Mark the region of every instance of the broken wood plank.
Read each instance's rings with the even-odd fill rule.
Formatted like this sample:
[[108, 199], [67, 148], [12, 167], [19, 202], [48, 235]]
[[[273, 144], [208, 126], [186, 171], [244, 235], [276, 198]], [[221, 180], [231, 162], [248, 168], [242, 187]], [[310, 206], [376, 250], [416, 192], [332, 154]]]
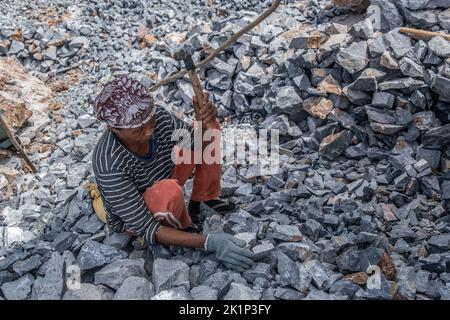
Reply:
[[420, 40], [425, 40], [427, 41], [437, 36], [441, 36], [448, 41], [450, 41], [450, 35], [444, 34], [441, 33], [428, 31], [420, 29], [409, 28], [401, 27], [399, 31], [410, 36]]
[[36, 173], [37, 171], [36, 167], [33, 165], [25, 151], [17, 140], [14, 135], [9, 128], [9, 127], [5, 121], [4, 122], [3, 116], [4, 112], [0, 109], [0, 126], [3, 128], [12, 144], [19, 153], [26, 163], [28, 167], [32, 170], [32, 172]]

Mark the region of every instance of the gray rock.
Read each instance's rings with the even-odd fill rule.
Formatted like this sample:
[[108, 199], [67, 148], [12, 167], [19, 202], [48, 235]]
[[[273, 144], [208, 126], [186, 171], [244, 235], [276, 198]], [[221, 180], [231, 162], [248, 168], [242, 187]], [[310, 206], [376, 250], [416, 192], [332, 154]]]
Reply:
[[360, 252], [360, 271], [365, 272], [366, 272], [369, 267], [373, 265], [378, 265], [385, 252], [383, 249], [372, 247], [368, 247]]
[[224, 74], [230, 78], [231, 78], [234, 76], [235, 66], [233, 66], [217, 58], [214, 58], [211, 62], [211, 66], [219, 72]]
[[103, 244], [111, 246], [116, 248], [120, 250], [126, 247], [126, 246], [129, 242], [131, 240], [131, 236], [125, 233], [113, 233], [104, 239]]
[[[435, 54], [434, 54], [430, 49], [422, 62], [426, 65], [435, 66], [437, 66], [441, 64], [442, 62], [442, 58]], [[432, 72], [430, 69], [428, 72]]]
[[450, 9], [448, 9], [438, 14], [438, 18], [440, 26], [448, 31], [450, 31]]
[[[229, 272], [216, 272], [208, 277], [202, 284], [217, 290], [219, 299], [223, 297], [229, 289], [230, 283], [233, 281], [229, 279]], [[246, 283], [245, 279], [243, 279], [243, 283]]]
[[448, 90], [447, 91], [449, 84], [450, 86], [450, 79], [442, 76], [440, 75], [436, 75], [433, 80], [432, 85], [431, 83], [431, 88], [440, 95], [442, 99], [446, 100], [450, 100], [450, 94]]
[[160, 292], [156, 295], [151, 298], [151, 300], [192, 300], [193, 298], [189, 292], [184, 286], [180, 286], [172, 289], [166, 290]]
[[413, 117], [410, 111], [399, 107], [395, 109], [395, 116], [399, 125], [407, 125], [412, 122], [414, 118]]
[[436, 55], [443, 58], [447, 58], [450, 57], [450, 43], [442, 37], [440, 36], [435, 36], [437, 37], [433, 37], [428, 43], [428, 46], [431, 51], [432, 52]]
[[317, 290], [311, 290], [304, 300], [345, 300], [348, 298], [344, 296], [332, 295], [328, 294], [325, 292]]
[[377, 83], [377, 79], [373, 77], [370, 77], [360, 76], [357, 80], [348, 86], [349, 89], [354, 90], [359, 90], [367, 92], [374, 92], [376, 91], [378, 87]]
[[13, 265], [13, 270], [21, 276], [40, 267], [42, 263], [42, 257], [39, 255], [34, 255], [28, 259], [16, 262]]
[[115, 294], [113, 300], [150, 300], [151, 297], [154, 296], [154, 292], [152, 284], [145, 278], [133, 276], [126, 278]]
[[311, 259], [312, 259], [316, 256], [314, 252], [316, 251], [314, 250], [320, 250], [315, 248], [310, 245], [304, 243], [290, 242], [285, 242], [287, 243], [282, 243], [277, 246], [277, 250], [278, 249], [285, 254], [290, 258], [295, 261], [305, 261]]
[[423, 78], [424, 74], [424, 67], [415, 62], [411, 59], [407, 57], [404, 57], [400, 60], [399, 65], [400, 69], [403, 75], [415, 78]]
[[24, 259], [26, 256], [26, 254], [24, 252], [18, 251], [8, 255], [4, 258], [0, 260], [0, 270], [5, 270], [11, 266], [11, 265], [17, 261]]
[[239, 196], [247, 196], [252, 194], [253, 192], [253, 186], [251, 183], [247, 183], [240, 186], [240, 187], [236, 189], [235, 194]]
[[292, 59], [292, 63], [298, 67], [306, 69], [310, 69], [316, 67], [317, 65], [317, 54], [312, 50], [303, 51], [305, 50], [299, 50]]
[[305, 296], [305, 294], [299, 292], [293, 289], [284, 287], [278, 287], [273, 294], [274, 296], [275, 297], [282, 300], [300, 300], [304, 298]]
[[272, 189], [275, 190], [279, 190], [283, 188], [285, 186], [286, 182], [282, 179], [276, 176], [272, 176], [267, 182], [267, 186]]
[[167, 260], [159, 258], [154, 261], [152, 274], [155, 291], [158, 293], [164, 290], [167, 290], [173, 287], [182, 286], [189, 290], [190, 289], [189, 274], [189, 266], [181, 261]]
[[[207, 76], [208, 80], [208, 84], [209, 84], [215, 88], [223, 90], [227, 90], [232, 88], [232, 83], [231, 78], [213, 69], [208, 71]], [[236, 89], [237, 92], [240, 92], [242, 90]]]
[[379, 84], [379, 90], [381, 91], [396, 90], [404, 90], [410, 92], [412, 92], [417, 89], [424, 85], [424, 81], [416, 80], [412, 78], [399, 78], [401, 79], [396, 79], [383, 82]]
[[277, 269], [280, 276], [280, 280], [281, 285], [288, 285], [296, 289], [301, 292], [306, 291], [312, 278], [304, 276], [304, 274], [300, 274], [299, 266], [293, 261], [283, 253], [279, 252], [277, 255]]
[[386, 68], [391, 70], [395, 70], [399, 69], [399, 62], [394, 58], [390, 52], [391, 51], [386, 51], [382, 53], [380, 60], [380, 65]]
[[264, 242], [260, 244], [255, 246], [251, 249], [254, 254], [254, 259], [257, 260], [261, 259], [267, 256], [271, 253], [274, 248], [273, 244], [272, 244], [269, 242]]
[[432, 27], [438, 24], [438, 19], [437, 14], [430, 10], [424, 10], [414, 11], [406, 9], [402, 9], [403, 16], [404, 16], [407, 23], [413, 25], [414, 27], [423, 29], [423, 28], [427, 29]]
[[[240, 72], [236, 78], [235, 82], [234, 83], [234, 91], [239, 94], [241, 94], [247, 96], [254, 96], [254, 83], [251, 77], [249, 77], [246, 73], [242, 72]], [[224, 84], [223, 84], [221, 89], [225, 90], [228, 89], [226, 85]], [[229, 78], [225, 81], [230, 82], [230, 88], [231, 86], [231, 79]], [[222, 77], [223, 81], [225, 79]]]
[[397, 120], [394, 113], [388, 110], [384, 110], [373, 108], [366, 107], [366, 111], [367, 115], [370, 121], [376, 122], [384, 124], [396, 124]]
[[399, 59], [403, 57], [411, 50], [412, 50], [412, 46], [410, 37], [409, 37], [404, 34], [400, 33], [398, 29], [396, 29], [391, 31], [384, 35], [385, 42], [389, 46], [392, 51], [395, 58]]
[[27, 274], [17, 280], [10, 282], [4, 283], [1, 287], [4, 297], [8, 300], [25, 300], [30, 295], [32, 285], [34, 281], [34, 277], [30, 274]]
[[293, 79], [295, 84], [300, 90], [305, 91], [311, 88], [312, 87], [311, 83], [309, 79], [306, 75], [301, 75], [297, 77], [296, 77]]
[[334, 159], [344, 152], [346, 148], [350, 145], [353, 135], [351, 131], [345, 130], [342, 132], [330, 135], [324, 138], [321, 142], [319, 148], [319, 153], [328, 159]]
[[234, 282], [230, 284], [230, 289], [226, 295], [225, 294], [224, 300], [258, 300], [261, 298], [261, 294], [255, 291], [240, 283], [236, 283]]
[[114, 261], [125, 257], [127, 253], [117, 250], [116, 248], [96, 242], [97, 241], [88, 240], [81, 249], [77, 259], [80, 267], [82, 271], [92, 269], [103, 266]]
[[438, 201], [441, 197], [441, 191], [438, 179], [436, 176], [425, 176], [419, 179], [420, 185], [421, 188], [424, 193], [424, 194], [433, 199], [438, 199]]
[[398, 273], [397, 271], [398, 289], [398, 293], [405, 298], [409, 300], [413, 300], [415, 298], [416, 294], [416, 285], [415, 281], [416, 279], [416, 275], [414, 271], [414, 268], [410, 267], [407, 267], [403, 268], [399, 268]]
[[54, 250], [57, 251], [61, 253], [69, 249], [77, 238], [79, 236], [75, 233], [71, 232], [60, 232], [56, 237], [52, 245]]
[[41, 278], [41, 281], [36, 281], [33, 288], [32, 298], [38, 300], [57, 300], [61, 299], [64, 283], [65, 264], [63, 256], [58, 253], [59, 252], [54, 252], [51, 257], [46, 266], [46, 270], [44, 278]]
[[417, 292], [426, 293], [428, 288], [429, 281], [431, 276], [429, 272], [422, 270], [420, 270], [415, 273], [415, 287]]
[[104, 223], [99, 219], [98, 218], [96, 214], [91, 214], [88, 221], [84, 224], [83, 229], [83, 233], [90, 234], [94, 234], [98, 232], [104, 225]]
[[444, 147], [444, 145], [448, 144], [448, 141], [450, 141], [450, 124], [446, 124], [446, 125], [428, 130], [425, 134], [423, 140], [423, 146], [433, 149], [440, 149]]
[[375, 92], [373, 96], [372, 102], [372, 106], [376, 107], [380, 107], [392, 109], [395, 100], [395, 96], [389, 93], [383, 92]]
[[312, 281], [315, 287], [321, 290], [328, 290], [332, 284], [331, 279], [329, 275], [326, 270], [320, 262], [316, 260], [310, 260], [305, 262], [304, 261], [303, 265], [310, 275], [311, 275]]
[[273, 277], [272, 276], [271, 271], [272, 267], [270, 264], [264, 263], [257, 263], [252, 265], [252, 268], [247, 270], [242, 273], [242, 277], [249, 283], [254, 282], [257, 278], [269, 280]]
[[0, 286], [4, 284], [5, 283], [13, 281], [18, 279], [19, 277], [19, 276], [8, 271], [0, 271]]
[[424, 147], [419, 147], [417, 150], [416, 154], [416, 158], [418, 161], [422, 159], [426, 161], [426, 163], [422, 164], [422, 166], [421, 167], [418, 163], [414, 165], [419, 167], [415, 169], [420, 172], [429, 167], [434, 168], [438, 168], [439, 166], [440, 161], [441, 153], [439, 150], [423, 148]]
[[145, 260], [141, 258], [142, 259], [131, 260], [133, 259], [123, 259], [114, 261], [95, 273], [95, 284], [97, 285], [101, 284], [117, 290], [123, 283], [127, 278], [132, 277], [136, 277], [141, 278], [146, 277], [146, 273], [144, 268]]
[[383, 275], [381, 275], [381, 289], [369, 289], [365, 290], [361, 289], [355, 294], [355, 298], [357, 299], [378, 300], [392, 300], [393, 297], [392, 292], [392, 284], [385, 279]]
[[419, 40], [414, 47], [414, 51], [416, 56], [418, 59], [423, 60], [428, 52], [428, 48], [427, 44], [424, 42], [425, 41]]
[[287, 113], [293, 112], [303, 100], [301, 98], [296, 92], [293, 86], [285, 86], [280, 88], [277, 94], [276, 101], [276, 107]]
[[450, 200], [450, 180], [444, 180], [446, 181], [442, 181], [440, 189], [442, 190], [442, 200]]
[[373, 38], [368, 40], [367, 43], [369, 48], [369, 52], [371, 57], [377, 57], [387, 52], [389, 52], [387, 49], [386, 45], [383, 38], [381, 37], [376, 37], [378, 38]]
[[201, 285], [202, 286], [198, 286], [191, 289], [190, 293], [194, 300], [217, 300], [218, 295], [218, 291], [215, 289], [211, 288], [207, 286]]
[[392, 229], [389, 233], [392, 239], [398, 239], [400, 238], [414, 240], [417, 238], [417, 234], [406, 225], [402, 224], [397, 224], [392, 227]]
[[300, 225], [300, 232], [304, 235], [310, 238], [311, 240], [316, 241], [327, 232], [325, 230], [323, 227], [320, 223], [313, 219], [308, 219], [306, 222]]
[[49, 59], [55, 61], [57, 60], [57, 48], [54, 46], [50, 46], [44, 51], [43, 56], [47, 59]]
[[281, 241], [294, 242], [301, 241], [303, 237], [298, 227], [293, 225], [276, 225], [274, 229], [273, 236], [273, 238]]
[[369, 60], [368, 55], [368, 47], [366, 42], [362, 41], [363, 42], [356, 42], [351, 44], [348, 48], [342, 49], [340, 51], [336, 56], [336, 62], [340, 65], [350, 73], [352, 74], [362, 70], [367, 66]]
[[400, 5], [407, 9], [414, 10], [432, 9], [441, 8], [445, 8], [449, 6], [450, 4], [448, 0], [400, 0]]
[[105, 287], [100, 285], [98, 286], [92, 284], [86, 283], [81, 283], [79, 288], [75, 289], [70, 289], [66, 291], [63, 297], [63, 300], [111, 300], [115, 294]]
[[386, 124], [374, 122], [371, 122], [370, 125], [373, 131], [381, 133], [387, 135], [393, 135], [400, 131], [404, 129], [404, 126], [401, 126], [393, 124]]
[[211, 275], [215, 273], [218, 267], [218, 263], [215, 261], [208, 259], [207, 260], [203, 260], [199, 267], [199, 272], [200, 274], [197, 280], [197, 283], [202, 283]]
[[403, 18], [394, 3], [389, 1], [379, 0], [371, 0], [371, 5], [367, 10], [368, 16], [372, 16], [374, 14], [381, 15], [381, 21], [373, 26], [375, 30], [380, 30], [384, 32], [394, 29], [398, 27], [403, 26]]
[[427, 241], [428, 243], [429, 244], [437, 248], [442, 251], [448, 251], [450, 247], [450, 234], [441, 234], [432, 237]]
[[372, 37], [374, 30], [373, 31], [373, 26], [371, 20], [367, 18], [368, 19], [366, 19], [355, 24], [350, 28], [349, 32], [352, 36], [367, 40]]
[[361, 287], [348, 280], [342, 279], [337, 281], [330, 287], [330, 293], [342, 296], [347, 296], [350, 300], [361, 288]]
[[13, 40], [9, 48], [8, 55], [15, 55], [23, 51], [25, 47], [23, 43]]
[[192, 99], [195, 94], [191, 84], [187, 82], [183, 82], [181, 81], [177, 83], [178, 89], [180, 93], [181, 98], [182, 98], [184, 103], [189, 106], [192, 105]]
[[87, 48], [89, 44], [89, 39], [85, 37], [75, 37], [68, 43], [69, 48], [81, 48], [83, 47]]
[[97, 118], [94, 117], [88, 114], [82, 114], [77, 120], [79, 126], [83, 129], [85, 129], [92, 126], [93, 124], [97, 122]]
[[346, 274], [347, 273], [359, 272], [360, 270], [360, 252], [355, 248], [351, 248], [341, 253], [343, 254], [339, 255], [336, 261], [338, 267], [341, 272], [342, 273]]

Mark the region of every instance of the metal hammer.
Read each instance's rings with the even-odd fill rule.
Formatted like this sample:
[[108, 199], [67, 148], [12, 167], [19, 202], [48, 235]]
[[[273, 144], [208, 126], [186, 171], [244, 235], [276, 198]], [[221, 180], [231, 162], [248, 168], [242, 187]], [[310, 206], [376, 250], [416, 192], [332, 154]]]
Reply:
[[[188, 72], [188, 74], [191, 80], [195, 95], [196, 95], [198, 103], [200, 110], [204, 105], [204, 95], [202, 90], [201, 83], [196, 72], [196, 68], [192, 58], [193, 52], [192, 48], [185, 45], [181, 47], [173, 54], [173, 58], [178, 61], [184, 61], [185, 66]], [[213, 123], [206, 123], [207, 128], [213, 128]], [[195, 110], [197, 115], [199, 110]]]

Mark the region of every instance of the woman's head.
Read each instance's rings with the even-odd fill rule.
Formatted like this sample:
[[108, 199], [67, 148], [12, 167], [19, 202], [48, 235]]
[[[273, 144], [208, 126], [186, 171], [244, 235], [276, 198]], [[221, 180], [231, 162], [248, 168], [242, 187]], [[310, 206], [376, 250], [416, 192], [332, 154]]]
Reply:
[[97, 96], [94, 103], [94, 111], [98, 119], [107, 123], [110, 127], [122, 129], [137, 128], [148, 122], [153, 116], [155, 112], [155, 108], [153, 98], [148, 92], [144, 85], [137, 80], [126, 76], [121, 76], [107, 83], [102, 90]]
[[104, 121], [108, 124], [108, 128], [118, 136], [123, 141], [130, 143], [144, 143], [152, 136], [155, 125], [155, 105], [152, 97], [148, 92], [144, 85], [137, 80], [126, 76], [121, 76], [107, 83], [95, 99], [94, 106], [94, 110], [99, 120]]

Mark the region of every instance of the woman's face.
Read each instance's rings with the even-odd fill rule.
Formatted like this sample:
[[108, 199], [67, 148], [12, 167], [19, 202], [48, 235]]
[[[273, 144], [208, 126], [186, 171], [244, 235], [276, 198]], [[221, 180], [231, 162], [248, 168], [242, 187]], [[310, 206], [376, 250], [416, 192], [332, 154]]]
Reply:
[[156, 117], [152, 117], [149, 121], [145, 123], [141, 126], [136, 128], [129, 128], [125, 129], [123, 128], [121, 129], [110, 127], [110, 130], [124, 143], [128, 145], [136, 145], [144, 144], [149, 142], [153, 134], [156, 123]]

